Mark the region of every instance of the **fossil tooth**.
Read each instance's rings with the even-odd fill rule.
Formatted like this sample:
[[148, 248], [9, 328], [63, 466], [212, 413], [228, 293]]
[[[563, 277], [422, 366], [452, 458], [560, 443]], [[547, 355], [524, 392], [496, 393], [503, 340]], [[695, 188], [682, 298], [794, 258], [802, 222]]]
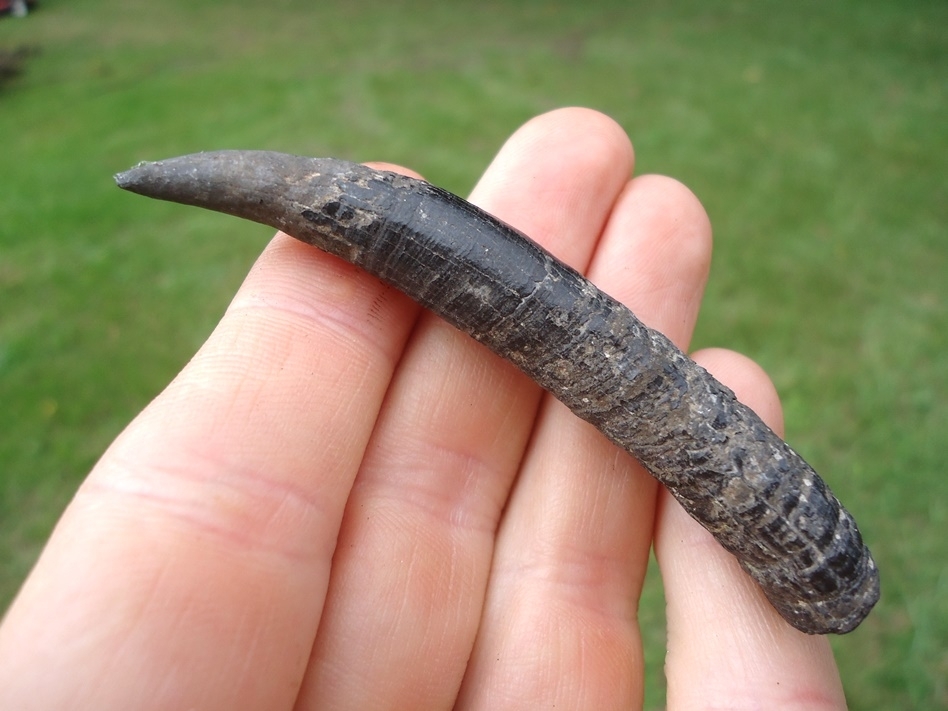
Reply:
[[816, 472], [751, 410], [661, 334], [643, 325], [633, 313], [524, 235], [457, 196], [419, 180], [334, 159], [314, 159], [260, 151], [220, 151], [142, 164], [116, 176], [119, 187], [144, 195], [215, 210], [266, 224], [355, 264], [391, 284], [512, 363], [641, 462], [724, 547], [734, 554], [782, 616], [797, 629], [814, 634], [849, 632], [862, 621], [879, 598], [879, 572], [852, 519]]

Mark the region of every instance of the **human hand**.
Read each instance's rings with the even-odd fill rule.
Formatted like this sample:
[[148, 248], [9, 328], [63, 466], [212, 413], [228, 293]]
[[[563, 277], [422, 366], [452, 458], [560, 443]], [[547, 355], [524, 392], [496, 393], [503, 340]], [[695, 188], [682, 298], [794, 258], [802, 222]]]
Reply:
[[[827, 640], [799, 633], [781, 619], [738, 565], [635, 461], [489, 351], [363, 272], [280, 234], [261, 256], [217, 329], [188, 366], [112, 445], [80, 489], [0, 629], [0, 708], [298, 708], [622, 708], [642, 706], [643, 660], [636, 610], [653, 538], [668, 601], [668, 707], [840, 708], [845, 705]], [[679, 183], [653, 175], [631, 179], [632, 149], [620, 127], [595, 112], [570, 108], [535, 118], [510, 139], [476, 188], [471, 201], [526, 232], [686, 349], [694, 325], [710, 259], [710, 226], [700, 203]], [[764, 373], [732, 351], [712, 350], [694, 356], [779, 432], [780, 404]]]

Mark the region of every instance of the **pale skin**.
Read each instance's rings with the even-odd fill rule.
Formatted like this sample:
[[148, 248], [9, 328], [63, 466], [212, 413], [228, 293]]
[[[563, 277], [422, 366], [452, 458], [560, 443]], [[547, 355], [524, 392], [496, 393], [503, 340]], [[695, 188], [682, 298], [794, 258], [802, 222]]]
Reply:
[[[414, 709], [641, 708], [644, 660], [636, 613], [650, 548], [654, 544], [666, 593], [668, 709], [837, 709], [846, 707], [828, 640], [803, 634], [783, 622], [736, 563], [640, 466], [509, 365], [377, 280], [282, 234], [265, 249], [210, 339], [175, 380], [113, 443], [75, 496], [0, 628], [0, 709]], [[633, 174], [633, 146], [615, 122], [590, 110], [564, 109], [532, 119], [509, 139], [475, 188], [471, 201], [524, 231], [687, 350], [710, 263], [712, 229], [693, 193], [671, 178]], [[693, 355], [780, 433], [783, 420], [777, 394], [761, 369], [740, 354], [715, 348]]]

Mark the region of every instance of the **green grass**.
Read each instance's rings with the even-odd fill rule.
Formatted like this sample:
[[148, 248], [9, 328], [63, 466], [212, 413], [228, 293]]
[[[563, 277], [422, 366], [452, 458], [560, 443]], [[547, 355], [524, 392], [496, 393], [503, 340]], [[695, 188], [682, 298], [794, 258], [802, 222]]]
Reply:
[[[852, 708], [948, 708], [948, 483], [942, 469], [948, 457], [948, 233], [948, 33], [948, 4], [939, 1], [727, 2], [629, 0], [589, 4], [560, 2], [270, 2], [45, 0], [31, 17], [0, 20], [0, 47], [37, 46], [22, 76], [0, 87], [0, 607], [8, 604], [74, 489], [113, 437], [177, 371], [209, 333], [270, 231], [192, 210], [132, 198], [113, 188], [111, 174], [140, 160], [221, 147], [251, 147], [408, 164], [443, 186], [464, 194], [506, 136], [524, 120], [550, 108], [577, 103], [604, 110], [623, 124], [635, 141], [640, 170], [672, 174], [696, 190], [716, 225], [716, 261], [695, 343], [742, 349], [769, 369], [786, 401], [788, 437], [826, 477], [859, 521], [883, 571], [883, 600], [861, 629], [834, 642]], [[663, 704], [661, 591], [653, 583], [645, 600], [650, 708]]]

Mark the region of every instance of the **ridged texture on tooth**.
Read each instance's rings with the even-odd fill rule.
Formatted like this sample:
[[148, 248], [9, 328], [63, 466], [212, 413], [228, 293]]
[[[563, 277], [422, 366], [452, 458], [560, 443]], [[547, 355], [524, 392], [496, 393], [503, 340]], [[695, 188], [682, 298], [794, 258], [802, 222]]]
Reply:
[[209, 208], [269, 225], [359, 266], [391, 284], [511, 362], [637, 459], [739, 560], [787, 622], [807, 633], [848, 632], [861, 622], [879, 598], [879, 574], [853, 520], [813, 469], [727, 389], [656, 331], [646, 328], [629, 310], [520, 233], [458, 197], [425, 182], [335, 159], [312, 159], [254, 150], [197, 154], [139, 166], [116, 177], [120, 187], [149, 196]]

